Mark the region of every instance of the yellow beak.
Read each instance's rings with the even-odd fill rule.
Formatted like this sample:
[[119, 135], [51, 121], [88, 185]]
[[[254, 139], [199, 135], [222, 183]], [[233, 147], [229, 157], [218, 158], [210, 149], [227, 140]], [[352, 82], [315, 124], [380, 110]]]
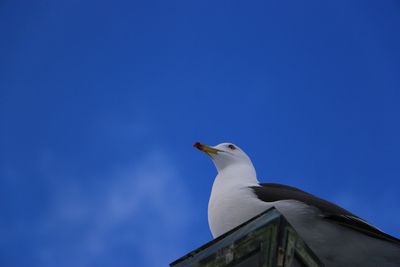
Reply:
[[218, 152], [222, 152], [221, 150], [217, 149], [214, 148], [198, 142], [196, 142], [193, 146], [198, 149], [208, 154], [218, 154]]

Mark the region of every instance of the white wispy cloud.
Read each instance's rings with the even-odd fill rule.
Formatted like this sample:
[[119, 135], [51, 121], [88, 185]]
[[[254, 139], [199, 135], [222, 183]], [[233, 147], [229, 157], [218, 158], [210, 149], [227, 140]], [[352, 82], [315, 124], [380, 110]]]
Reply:
[[190, 198], [185, 189], [184, 179], [179, 175], [179, 170], [171, 159], [162, 150], [155, 150], [148, 153], [128, 166], [122, 167], [99, 179], [97, 183], [83, 186], [76, 182], [64, 182], [54, 188], [53, 205], [48, 214], [42, 218], [36, 237], [38, 239], [48, 240], [47, 243], [38, 241], [36, 249], [40, 266], [132, 266], [138, 263], [125, 261], [134, 258], [144, 266], [164, 266], [174, 259], [182, 254], [182, 241], [189, 230], [193, 217], [190, 207]]

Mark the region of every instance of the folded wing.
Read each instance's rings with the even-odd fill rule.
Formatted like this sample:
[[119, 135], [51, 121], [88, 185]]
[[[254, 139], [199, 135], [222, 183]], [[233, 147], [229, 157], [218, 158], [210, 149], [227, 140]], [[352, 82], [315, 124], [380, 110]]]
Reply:
[[319, 209], [323, 218], [327, 220], [350, 228], [370, 236], [376, 238], [392, 242], [400, 245], [400, 240], [383, 232], [355, 215], [344, 209], [330, 202], [317, 197], [294, 187], [272, 183], [263, 183], [258, 186], [251, 187], [259, 199], [266, 202], [272, 202], [282, 200], [295, 200], [303, 202], [310, 206], [313, 206]]

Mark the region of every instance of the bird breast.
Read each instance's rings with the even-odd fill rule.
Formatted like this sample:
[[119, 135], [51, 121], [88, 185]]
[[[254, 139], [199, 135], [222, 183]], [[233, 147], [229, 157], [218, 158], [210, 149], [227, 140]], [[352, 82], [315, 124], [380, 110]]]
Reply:
[[271, 207], [272, 205], [258, 200], [249, 185], [239, 184], [224, 184], [224, 186], [220, 185], [216, 181], [213, 186], [208, 207], [208, 220], [210, 228], [214, 238], [215, 238], [223, 234]]

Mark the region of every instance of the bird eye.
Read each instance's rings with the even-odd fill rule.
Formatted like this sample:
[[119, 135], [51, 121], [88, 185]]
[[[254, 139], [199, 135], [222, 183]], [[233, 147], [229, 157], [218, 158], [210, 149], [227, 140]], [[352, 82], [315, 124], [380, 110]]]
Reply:
[[228, 145], [228, 146], [231, 150], [235, 150], [237, 148], [232, 144]]

